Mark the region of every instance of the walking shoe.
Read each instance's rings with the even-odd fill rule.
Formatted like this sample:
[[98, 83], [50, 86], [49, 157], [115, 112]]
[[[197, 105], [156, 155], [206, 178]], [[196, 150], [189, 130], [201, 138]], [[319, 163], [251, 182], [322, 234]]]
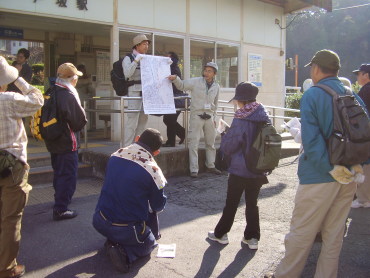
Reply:
[[23, 265], [18, 265], [16, 266], [12, 269], [10, 275], [6, 277], [8, 278], [17, 278], [22, 277], [25, 273], [25, 266]]
[[122, 247], [117, 244], [116, 245], [108, 246], [108, 252], [107, 252], [110, 259], [115, 268], [119, 271], [125, 273], [129, 272], [130, 268], [130, 263], [129, 265], [127, 255], [125, 252]]
[[269, 272], [265, 274], [264, 277], [265, 278], [275, 278], [275, 276], [273, 272]]
[[353, 201], [351, 205], [351, 208], [369, 208], [370, 206], [370, 202], [361, 203], [357, 200], [359, 199], [357, 199]]
[[258, 248], [258, 240], [254, 238], [248, 239], [250, 240], [245, 239], [245, 237], [242, 238], [242, 243], [246, 244], [246, 246], [247, 244], [249, 248], [253, 250], [257, 250]]
[[210, 231], [209, 233], [208, 231], [208, 238], [213, 241], [216, 241], [221, 244], [225, 244], [224, 245], [229, 243], [228, 239], [228, 235], [226, 234], [221, 237], [222, 238], [218, 238], [214, 235], [214, 231]]
[[185, 137], [181, 137], [183, 138], [180, 138], [179, 144], [183, 144], [185, 140]]
[[57, 221], [62, 220], [71, 219], [77, 216], [77, 212], [73, 210], [67, 209], [67, 210], [63, 212], [59, 212], [54, 210], [53, 213], [53, 220]]
[[191, 172], [190, 176], [193, 178], [197, 178], [198, 177], [198, 173], [196, 172]]
[[206, 172], [211, 173], [218, 175], [222, 174], [221, 173], [221, 171], [215, 168], [208, 168], [207, 167]]

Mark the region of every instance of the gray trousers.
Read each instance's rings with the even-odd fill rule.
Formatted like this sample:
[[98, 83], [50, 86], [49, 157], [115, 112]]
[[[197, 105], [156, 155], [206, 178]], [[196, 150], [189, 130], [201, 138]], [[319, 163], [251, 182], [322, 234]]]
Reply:
[[[139, 135], [145, 130], [148, 119], [148, 115], [144, 114], [144, 110], [137, 113], [126, 113], [124, 136], [124, 147], [128, 146], [128, 145], [132, 144], [136, 136]], [[142, 110], [142, 100], [128, 100], [128, 110]], [[136, 97], [140, 96], [140, 91], [129, 91], [128, 94], [129, 97]]]
[[216, 130], [213, 118], [206, 120], [201, 119], [198, 115], [204, 112], [191, 112], [189, 122], [189, 132], [188, 136], [189, 142], [189, 166], [190, 172], [198, 173], [199, 169], [198, 160], [198, 151], [199, 143], [202, 131], [203, 131], [204, 135], [205, 146], [206, 156], [206, 160], [205, 164], [207, 168], [215, 168], [215, 162], [216, 150], [214, 145], [216, 136]]

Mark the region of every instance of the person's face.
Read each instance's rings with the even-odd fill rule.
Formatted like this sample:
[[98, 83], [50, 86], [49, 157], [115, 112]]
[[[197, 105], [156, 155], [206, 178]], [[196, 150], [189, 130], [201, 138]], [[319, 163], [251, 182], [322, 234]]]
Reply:
[[25, 63], [26, 61], [26, 59], [23, 53], [18, 53], [16, 57], [17, 63], [19, 63], [21, 65]]
[[203, 75], [207, 82], [211, 82], [214, 78], [216, 74], [215, 73], [214, 69], [211, 67], [205, 67], [203, 71]]
[[74, 79], [70, 82], [73, 87], [76, 87], [78, 80], [78, 78], [77, 78], [75, 79]]
[[142, 42], [138, 45], [136, 47], [136, 51], [141, 54], [146, 54], [149, 48], [149, 43], [148, 41], [144, 41]]
[[362, 71], [361, 71], [357, 73], [357, 80], [359, 85], [362, 86], [366, 84], [370, 81], [369, 76], [369, 74]]

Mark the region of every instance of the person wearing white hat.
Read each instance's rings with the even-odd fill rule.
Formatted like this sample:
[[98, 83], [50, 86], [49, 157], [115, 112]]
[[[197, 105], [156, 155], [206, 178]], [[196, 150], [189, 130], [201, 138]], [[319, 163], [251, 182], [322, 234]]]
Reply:
[[199, 168], [198, 161], [198, 149], [201, 133], [203, 129], [206, 151], [206, 171], [215, 174], [222, 174], [219, 170], [215, 168], [215, 162], [216, 150], [214, 145], [216, 136], [216, 130], [215, 125], [219, 94], [220, 88], [219, 84], [214, 80], [218, 70], [217, 64], [213, 62], [209, 62], [204, 66], [203, 77], [197, 77], [186, 80], [181, 80], [177, 75], [171, 75], [167, 78], [181, 91], [191, 91], [190, 119], [189, 120], [189, 160], [190, 176], [196, 178], [198, 175]]
[[[28, 178], [29, 166], [27, 162], [27, 146], [28, 140], [22, 120], [23, 117], [32, 116], [43, 104], [43, 97], [40, 91], [36, 88], [28, 84], [19, 74], [17, 69], [9, 65], [5, 58], [0, 55], [0, 161], [0, 264], [0, 277], [20, 277], [25, 273], [25, 269], [24, 265], [18, 265], [16, 259], [19, 249], [21, 235], [20, 235], [22, 215], [25, 206], [27, 202], [29, 191], [33, 188], [27, 182]], [[8, 84], [13, 83], [20, 89], [21, 93], [6, 91]]]
[[[133, 49], [132, 53], [128, 55], [123, 59], [122, 64], [124, 75], [130, 81], [135, 81], [134, 85], [129, 87], [128, 92], [128, 97], [139, 97], [142, 95], [141, 76], [140, 65], [140, 61], [147, 52], [151, 41], [147, 38], [145, 34], [139, 34], [133, 38]], [[124, 146], [127, 146], [133, 143], [135, 137], [141, 134], [145, 129], [148, 119], [148, 115], [143, 113], [145, 112], [141, 111], [137, 113], [127, 113], [127, 121], [125, 125]], [[142, 110], [142, 100], [128, 100], [128, 110]]]
[[54, 172], [53, 185], [55, 192], [54, 196], [53, 215], [53, 221], [64, 220], [73, 218], [77, 216], [77, 212], [68, 208], [76, 188], [78, 165], [78, 150], [80, 146], [80, 132], [87, 122], [85, 111], [82, 107], [78, 93], [75, 87], [78, 81], [78, 77], [84, 75], [71, 63], [64, 63], [57, 68], [57, 77], [55, 85], [52, 89], [55, 95], [58, 114], [58, 121], [62, 130], [62, 134], [57, 138], [52, 140], [44, 138], [46, 147], [50, 153], [52, 167]]

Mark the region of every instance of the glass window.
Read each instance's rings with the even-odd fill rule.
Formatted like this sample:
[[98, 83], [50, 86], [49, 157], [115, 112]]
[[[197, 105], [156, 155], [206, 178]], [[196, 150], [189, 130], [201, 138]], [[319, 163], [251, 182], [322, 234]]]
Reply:
[[214, 61], [215, 55], [215, 43], [213, 42], [205, 42], [201, 41], [191, 40], [190, 43], [190, 77], [198, 77], [202, 76], [203, 66], [208, 62]]
[[184, 71], [183, 70], [183, 64], [184, 66], [183, 60], [184, 40], [181, 38], [168, 37], [159, 35], [155, 35], [154, 38], [154, 55], [159, 56], [167, 56], [170, 51], [175, 53], [177, 54], [179, 58], [179, 62], [178, 64], [183, 76]]
[[238, 83], [238, 46], [226, 45], [217, 43], [217, 51], [216, 49], [217, 57], [216, 61], [219, 69], [217, 75], [217, 79], [221, 87], [228, 88], [235, 88]]

